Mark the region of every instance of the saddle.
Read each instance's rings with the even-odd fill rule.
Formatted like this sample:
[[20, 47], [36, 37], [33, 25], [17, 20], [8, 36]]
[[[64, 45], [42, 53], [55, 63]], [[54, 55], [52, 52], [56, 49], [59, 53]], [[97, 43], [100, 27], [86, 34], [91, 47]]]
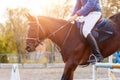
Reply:
[[[94, 27], [91, 32], [93, 36], [94, 36], [97, 41], [97, 42], [101, 42], [106, 40], [110, 38], [114, 35], [115, 31], [113, 27], [114, 27], [111, 21], [109, 20], [103, 19], [105, 18], [100, 18]], [[82, 23], [78, 21], [76, 21], [77, 26], [80, 30], [80, 34], [82, 37], [83, 39], [84, 37], [82, 31], [82, 30], [84, 23], [85, 22]]]

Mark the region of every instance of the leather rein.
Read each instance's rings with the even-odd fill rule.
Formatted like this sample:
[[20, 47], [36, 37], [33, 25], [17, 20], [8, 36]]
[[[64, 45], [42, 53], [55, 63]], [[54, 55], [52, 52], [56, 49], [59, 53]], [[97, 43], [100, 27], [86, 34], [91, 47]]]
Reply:
[[[41, 41], [39, 38], [39, 35], [40, 29], [45, 36], [45, 31], [42, 26], [39, 22], [39, 21], [38, 17], [34, 18], [36, 19], [36, 21], [38, 29], [38, 33], [36, 38], [27, 38], [25, 39], [32, 40], [33, 40], [37, 42], [38, 43], [42, 42]], [[59, 28], [47, 36], [46, 38], [48, 38], [54, 35], [59, 31], [67, 26], [70, 22], [67, 22], [67, 23], [63, 25]], [[73, 26], [73, 24], [72, 24], [69, 30], [68, 31], [68, 32], [62, 44], [63, 45], [64, 45], [66, 41], [69, 36]]]

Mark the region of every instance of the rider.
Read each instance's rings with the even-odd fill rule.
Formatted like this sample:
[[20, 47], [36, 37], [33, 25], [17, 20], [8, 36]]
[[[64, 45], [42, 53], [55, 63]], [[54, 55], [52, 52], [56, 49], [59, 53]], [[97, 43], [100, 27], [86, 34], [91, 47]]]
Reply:
[[73, 21], [78, 17], [82, 16], [82, 19], [80, 20], [84, 21], [83, 30], [83, 34], [86, 39], [87, 37], [87, 40], [91, 48], [92, 54], [93, 54], [97, 57], [95, 58], [89, 58], [91, 59], [87, 61], [91, 63], [94, 62], [102, 61], [103, 60], [103, 56], [102, 56], [97, 43], [94, 37], [91, 33], [91, 31], [92, 29], [100, 18], [101, 16], [101, 10], [99, 2], [99, 0], [77, 0], [76, 4], [74, 8], [74, 10], [71, 17], [68, 21], [72, 22]]

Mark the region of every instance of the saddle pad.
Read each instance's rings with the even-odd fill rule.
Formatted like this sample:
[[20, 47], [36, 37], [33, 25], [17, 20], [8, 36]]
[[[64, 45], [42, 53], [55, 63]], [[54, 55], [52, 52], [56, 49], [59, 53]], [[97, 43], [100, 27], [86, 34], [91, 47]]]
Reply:
[[[97, 24], [96, 25], [92, 30], [91, 32], [97, 41], [97, 42], [101, 42], [107, 39], [112, 37], [113, 36], [115, 31], [114, 31], [113, 27], [114, 27], [112, 23], [111, 22], [111, 21], [104, 19], [103, 20], [101, 23]], [[78, 29], [80, 29], [81, 35], [80, 33], [81, 37], [81, 38], [85, 38], [84, 37], [82, 31], [82, 25], [84, 24], [80, 23], [82, 22], [76, 21], [76, 26], [77, 24]], [[86, 39], [82, 39], [84, 40]]]
[[[107, 21], [105, 20], [107, 19], [103, 19], [100, 23], [96, 24], [95, 28], [96, 27], [99, 28], [105, 25]], [[82, 23], [78, 21], [75, 21], [76, 24], [78, 28], [80, 28]]]
[[80, 29], [81, 25], [81, 22], [77, 21], [75, 21], [75, 25], [76, 24], [78, 29]]
[[101, 42], [113, 36], [115, 31], [114, 31], [113, 27], [114, 27], [111, 22], [112, 21], [107, 20], [106, 24], [102, 25], [104, 26], [99, 27], [95, 27], [92, 31], [93, 36], [95, 37], [98, 42]]

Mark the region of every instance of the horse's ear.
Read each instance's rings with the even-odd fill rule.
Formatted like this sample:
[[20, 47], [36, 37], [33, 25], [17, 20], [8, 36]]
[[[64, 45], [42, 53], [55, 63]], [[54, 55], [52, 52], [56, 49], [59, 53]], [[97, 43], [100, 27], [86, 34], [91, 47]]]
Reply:
[[34, 19], [34, 18], [31, 14], [27, 13], [25, 13], [25, 17], [26, 16], [28, 20], [33, 21]]

